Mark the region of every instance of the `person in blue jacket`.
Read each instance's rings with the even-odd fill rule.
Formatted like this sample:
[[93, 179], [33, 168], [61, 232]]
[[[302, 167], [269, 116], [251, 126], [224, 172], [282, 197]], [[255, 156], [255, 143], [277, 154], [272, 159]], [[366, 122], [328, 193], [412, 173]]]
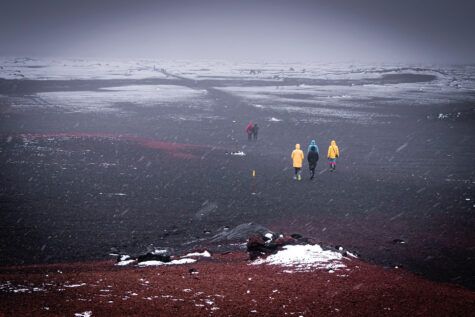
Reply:
[[317, 154], [319, 154], [319, 150], [318, 145], [317, 145], [315, 140], [311, 140], [311, 141], [308, 147], [307, 154], [311, 151], [312, 146], [314, 146], [316, 150]]

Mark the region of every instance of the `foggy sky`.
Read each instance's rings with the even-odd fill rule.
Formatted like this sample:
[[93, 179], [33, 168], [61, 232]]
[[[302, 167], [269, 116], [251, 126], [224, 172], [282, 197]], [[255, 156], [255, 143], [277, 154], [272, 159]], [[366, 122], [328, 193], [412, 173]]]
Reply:
[[378, 0], [313, 0], [218, 1], [204, 0], [199, 1], [105, 0], [41, 0], [2, 1], [0, 12], [0, 55], [13, 56], [34, 56], [112, 58], [213, 59], [261, 61], [359, 61], [470, 63], [475, 62], [475, 1], [405, 0], [394, 1]]

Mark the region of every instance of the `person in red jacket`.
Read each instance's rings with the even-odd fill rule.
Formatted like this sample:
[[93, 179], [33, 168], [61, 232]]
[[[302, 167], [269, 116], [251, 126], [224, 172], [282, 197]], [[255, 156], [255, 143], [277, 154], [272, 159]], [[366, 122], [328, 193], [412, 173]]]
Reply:
[[248, 136], [248, 140], [251, 141], [252, 139], [253, 132], [254, 128], [254, 126], [252, 122], [253, 121], [250, 121], [245, 130]]

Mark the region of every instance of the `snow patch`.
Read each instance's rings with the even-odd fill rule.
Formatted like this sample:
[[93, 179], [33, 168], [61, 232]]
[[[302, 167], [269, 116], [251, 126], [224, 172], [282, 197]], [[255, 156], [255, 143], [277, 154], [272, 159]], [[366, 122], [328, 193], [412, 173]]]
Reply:
[[80, 287], [86, 285], [86, 283], [82, 283], [78, 284], [64, 284], [63, 287], [68, 288], [73, 288]]
[[355, 254], [348, 251], [346, 251], [347, 255], [348, 255], [354, 258], [358, 258], [359, 257]]
[[200, 252], [189, 253], [184, 256], [186, 257], [211, 257], [211, 254], [207, 251], [206, 251], [199, 253]]
[[164, 262], [158, 261], [152, 260], [154, 261], [146, 261], [138, 263], [138, 266], [142, 267], [153, 266], [172, 265], [176, 265], [185, 264], [194, 263], [198, 260], [187, 258], [182, 258], [184, 259], [173, 260], [169, 262]]
[[246, 156], [246, 154], [242, 151], [234, 151], [236, 152], [231, 152], [228, 154], [235, 156]]
[[126, 266], [136, 261], [132, 259], [128, 260], [121, 261], [115, 264], [118, 266]]
[[164, 249], [154, 249], [151, 253], [154, 255], [162, 255], [167, 253], [168, 251]]
[[318, 245], [289, 245], [284, 247], [283, 249], [275, 254], [269, 256], [265, 259], [259, 259], [254, 261], [251, 265], [259, 265], [263, 264], [284, 266], [282, 267], [292, 268], [292, 270], [286, 270], [287, 273], [311, 271], [315, 269], [320, 269], [335, 270], [346, 266], [341, 262], [343, 257], [341, 253], [329, 250], [324, 250]]

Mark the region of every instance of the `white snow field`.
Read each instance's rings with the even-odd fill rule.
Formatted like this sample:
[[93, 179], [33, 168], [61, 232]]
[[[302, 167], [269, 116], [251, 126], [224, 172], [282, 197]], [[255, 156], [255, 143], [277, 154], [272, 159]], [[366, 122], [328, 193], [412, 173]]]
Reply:
[[181, 105], [185, 107], [199, 107], [199, 100], [205, 96], [207, 92], [203, 90], [194, 90], [183, 86], [169, 85], [136, 85], [130, 86], [105, 88], [95, 91], [50, 92], [38, 93], [37, 96], [43, 100], [46, 104], [69, 109], [74, 109], [79, 112], [110, 111], [117, 111], [113, 106], [118, 103], [132, 103], [137, 106], [146, 107], [152, 107], [158, 104], [164, 105], [165, 104]]
[[[132, 83], [128, 86], [104, 88], [91, 91], [65, 91], [41, 92], [26, 97], [10, 96], [16, 107], [53, 107], [71, 112], [106, 112], [125, 113], [128, 107], [150, 107], [171, 105], [183, 108], [201, 109], [201, 114], [170, 114], [169, 119], [177, 121], [223, 120], [210, 111], [211, 104], [217, 102], [207, 89], [213, 88], [229, 94], [259, 109], [269, 122], [278, 122], [280, 116], [290, 113], [295, 117], [294, 121], [314, 123], [321, 122], [334, 122], [341, 120], [362, 124], [384, 124], [396, 115], [376, 111], [375, 108], [388, 103], [404, 106], [426, 106], [454, 102], [475, 102], [475, 66], [406, 65], [396, 64], [367, 65], [354, 63], [330, 64], [308, 63], [240, 63], [221, 61], [193, 61], [129, 60], [91, 61], [85, 60], [14, 58], [0, 57], [0, 78], [48, 80], [57, 79], [158, 79], [164, 81], [156, 85], [141, 85]], [[378, 80], [388, 75], [397, 76], [417, 75], [434, 76], [435, 80], [413, 83], [386, 82]], [[177, 80], [192, 80], [196, 83], [203, 79], [213, 80], [203, 90], [177, 85]], [[126, 107], [116, 106], [121, 103], [129, 103]], [[174, 80], [167, 85], [167, 79]]]
[[132, 79], [155, 78], [166, 78], [166, 75], [162, 73], [160, 68], [156, 61], [142, 60], [106, 60], [62, 59], [46, 59], [7, 57], [0, 57], [0, 78], [11, 79], [55, 80], [66, 80], [81, 79], [85, 80], [98, 79]]
[[206, 110], [210, 107], [206, 100], [207, 90], [192, 89], [187, 87], [174, 85], [132, 85], [130, 86], [104, 88], [93, 91], [64, 91], [42, 92], [29, 96], [11, 98], [14, 102], [13, 106], [19, 108], [26, 108], [30, 107], [39, 108], [53, 108], [60, 109], [67, 112], [81, 112], [85, 113], [96, 112], [123, 112], [125, 111], [116, 105], [128, 103], [134, 107], [159, 107], [168, 106]]
[[440, 85], [461, 89], [475, 90], [475, 65], [463, 65], [449, 66], [445, 65], [393, 64], [329, 63], [249, 62], [237, 62], [213, 60], [189, 61], [185, 60], [121, 59], [99, 60], [73, 59], [56, 59], [0, 56], [0, 78], [9, 79], [31, 79], [35, 80], [72, 79], [134, 79], [157, 78], [164, 79], [174, 75], [194, 79], [224, 79], [269, 80], [278, 83], [285, 78], [317, 79], [322, 80], [349, 80], [372, 79], [378, 78], [382, 75], [401, 74], [421, 74], [437, 76]]

